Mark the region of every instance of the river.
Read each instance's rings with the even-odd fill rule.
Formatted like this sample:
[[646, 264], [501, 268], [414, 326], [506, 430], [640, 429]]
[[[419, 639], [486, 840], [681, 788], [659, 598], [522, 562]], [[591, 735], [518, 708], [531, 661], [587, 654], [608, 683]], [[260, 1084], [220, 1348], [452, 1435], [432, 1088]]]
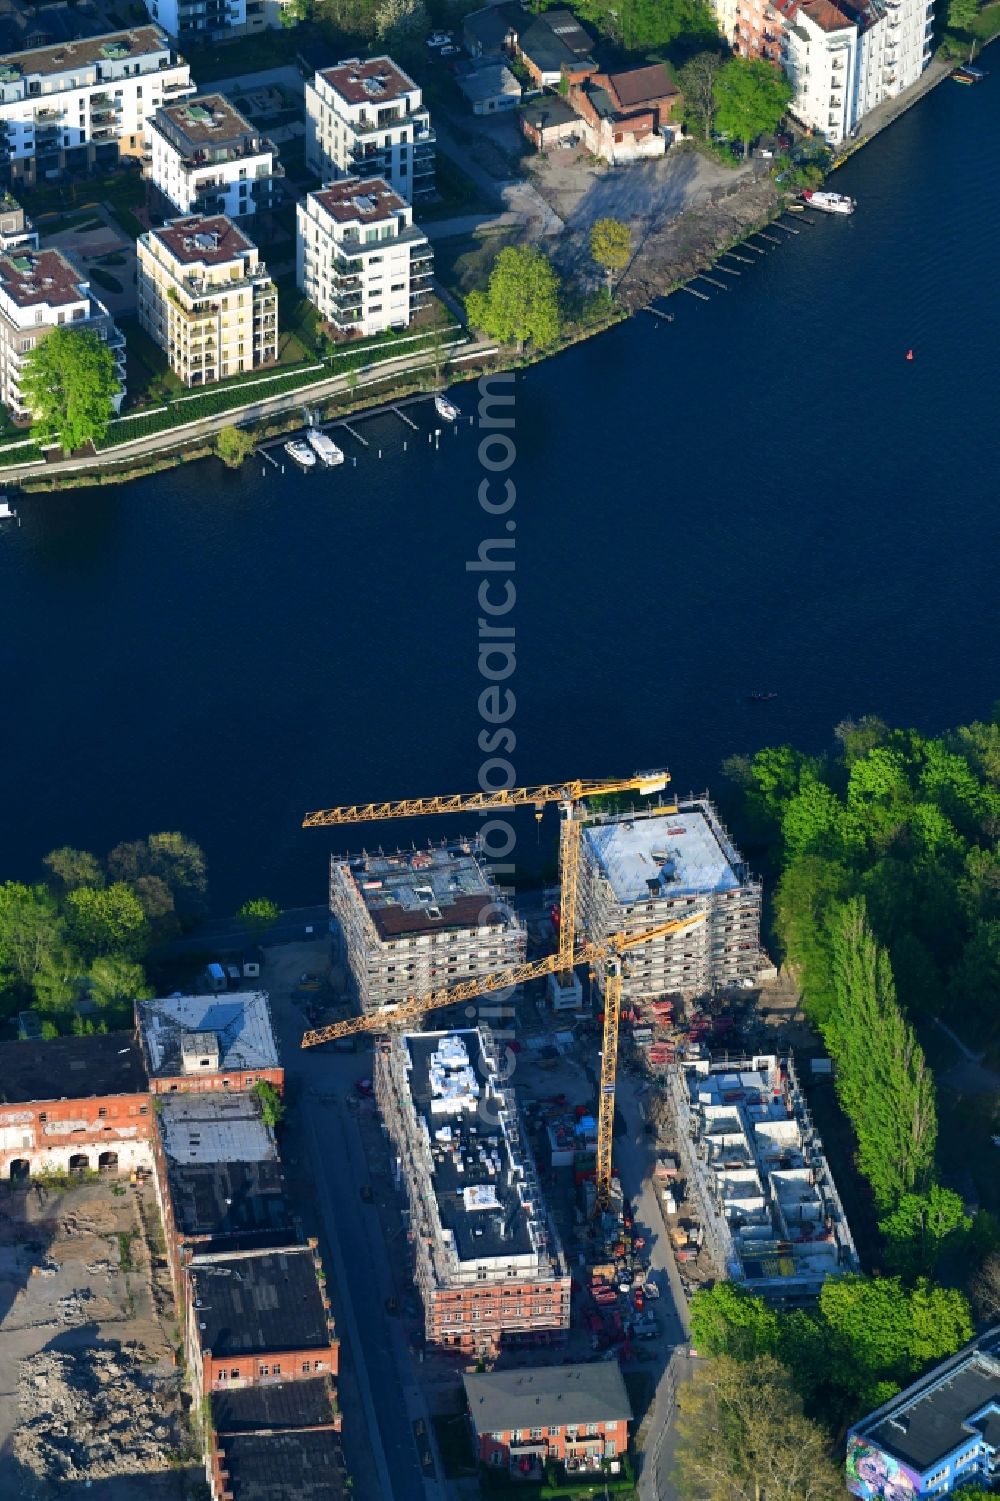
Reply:
[[[995, 131], [1000, 132], [1000, 77], [973, 89], [946, 82], [844, 167], [832, 185], [860, 200], [852, 220], [811, 218], [704, 303], [679, 293], [671, 326], [644, 315], [523, 374], [516, 386], [516, 552], [514, 765], [519, 782], [620, 772], [666, 762], [680, 790], [717, 785], [721, 758], [783, 737], [819, 750], [841, 717], [871, 712], [931, 730], [987, 713], [996, 698], [1000, 316], [992, 272], [1000, 230]], [[464, 568], [485, 537], [505, 535], [478, 507], [477, 435], [467, 421], [432, 444], [430, 405], [414, 409], [418, 434], [391, 415], [359, 424], [371, 447], [345, 440], [356, 466], [313, 476], [249, 464], [237, 477], [212, 460], [127, 485], [22, 499], [22, 526], [0, 532], [0, 651], [5, 689], [0, 836], [3, 877], [34, 878], [46, 850], [64, 842], [99, 851], [155, 828], [180, 828], [206, 847], [216, 911], [263, 893], [289, 905], [323, 900], [330, 836], [298, 828], [304, 810], [329, 803], [473, 789], [481, 765], [476, 576]], [[528, 819], [515, 860], [527, 868], [552, 844]], [[379, 828], [339, 837], [339, 849], [393, 837]], [[467, 415], [476, 409], [471, 385], [453, 393]], [[744, 702], [755, 688], [779, 693], [768, 705]]]

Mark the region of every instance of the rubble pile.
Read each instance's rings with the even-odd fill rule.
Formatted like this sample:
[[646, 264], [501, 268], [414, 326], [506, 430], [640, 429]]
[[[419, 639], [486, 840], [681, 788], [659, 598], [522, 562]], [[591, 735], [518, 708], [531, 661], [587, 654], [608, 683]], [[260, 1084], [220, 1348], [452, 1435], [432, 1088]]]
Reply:
[[102, 1478], [167, 1469], [179, 1444], [177, 1384], [142, 1365], [136, 1354], [113, 1345], [69, 1353], [45, 1350], [21, 1363], [17, 1392], [24, 1420], [12, 1439], [15, 1457], [38, 1477], [61, 1482], [80, 1479], [89, 1483]]

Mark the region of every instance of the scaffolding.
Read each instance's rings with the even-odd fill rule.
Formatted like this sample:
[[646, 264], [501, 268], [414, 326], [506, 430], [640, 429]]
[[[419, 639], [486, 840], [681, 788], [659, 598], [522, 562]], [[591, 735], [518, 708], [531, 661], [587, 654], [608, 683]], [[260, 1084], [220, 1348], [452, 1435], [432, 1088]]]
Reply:
[[624, 1002], [673, 995], [698, 995], [732, 983], [751, 982], [761, 966], [760, 933], [761, 883], [751, 875], [706, 795], [681, 801], [671, 811], [655, 808], [597, 818], [585, 826], [581, 840], [579, 909], [582, 932], [590, 942], [600, 942], [616, 933], [637, 934], [675, 918], [705, 913], [701, 923], [654, 940], [632, 952], [623, 985]]

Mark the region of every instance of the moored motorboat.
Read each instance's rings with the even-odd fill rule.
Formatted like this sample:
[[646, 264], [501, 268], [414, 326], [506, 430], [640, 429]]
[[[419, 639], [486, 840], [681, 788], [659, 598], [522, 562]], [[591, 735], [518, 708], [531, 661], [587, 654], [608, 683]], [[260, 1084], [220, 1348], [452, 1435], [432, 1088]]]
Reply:
[[0, 519], [14, 519], [18, 513], [11, 507], [6, 495], [0, 495]]
[[284, 444], [285, 451], [297, 464], [306, 469], [312, 468], [316, 462], [316, 455], [308, 443], [302, 440], [293, 440]]
[[847, 195], [830, 192], [806, 190], [803, 194], [803, 199], [807, 206], [829, 214], [849, 215], [853, 213], [856, 207], [856, 201]]
[[954, 81], [964, 84], [969, 85], [983, 81], [987, 75], [985, 71], [970, 64], [965, 64], [954, 69], [951, 76]]
[[448, 422], [455, 422], [460, 415], [460, 409], [445, 396], [439, 393], [434, 396], [434, 404], [438, 415]]
[[306, 437], [309, 444], [324, 466], [333, 467], [345, 463], [345, 455], [336, 443], [325, 433], [318, 429], [313, 428], [308, 431]]

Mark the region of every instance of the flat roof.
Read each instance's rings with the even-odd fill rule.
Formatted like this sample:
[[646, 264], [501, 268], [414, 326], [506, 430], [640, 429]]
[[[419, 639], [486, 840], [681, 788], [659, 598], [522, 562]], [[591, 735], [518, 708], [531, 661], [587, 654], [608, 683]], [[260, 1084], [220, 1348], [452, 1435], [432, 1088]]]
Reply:
[[234, 260], [255, 249], [255, 243], [225, 215], [200, 216], [196, 215], [173, 220], [159, 228], [152, 229], [148, 232], [168, 249], [171, 255], [184, 266], [195, 265], [217, 266]]
[[48, 1040], [0, 1042], [0, 1101], [5, 1104], [91, 1098], [101, 1096], [146, 1094], [148, 1087], [141, 1050], [133, 1034], [124, 1032], [75, 1037], [59, 1037]]
[[238, 1240], [241, 1248], [287, 1245], [295, 1236], [295, 1226], [280, 1162], [273, 1160], [185, 1164], [173, 1163], [168, 1170], [172, 1213], [179, 1233], [187, 1237], [204, 1237], [215, 1243]]
[[417, 84], [387, 56], [383, 55], [368, 60], [348, 59], [331, 68], [321, 70], [321, 77], [350, 104], [383, 105], [398, 100], [407, 94], [417, 90]]
[[180, 1093], [158, 1096], [158, 1128], [168, 1162], [187, 1165], [222, 1163], [277, 1161], [278, 1155], [273, 1133], [264, 1123], [259, 1102], [251, 1093], [238, 1092], [233, 1094]]
[[212, 1394], [212, 1418], [215, 1429], [221, 1435], [260, 1432], [277, 1429], [304, 1429], [321, 1427], [334, 1422], [333, 1386], [329, 1376], [321, 1375], [307, 1378], [219, 1391]]
[[194, 1032], [212, 1032], [218, 1038], [220, 1058], [219, 1072], [273, 1069], [280, 1066], [271, 1021], [267, 995], [263, 990], [207, 996], [177, 996], [136, 1003], [139, 1025], [151, 1074], [157, 1077], [182, 1075], [182, 1045], [185, 1035]]
[[617, 900], [625, 904], [669, 898], [686, 894], [724, 891], [738, 888], [742, 884], [735, 868], [735, 851], [724, 845], [722, 831], [700, 806], [686, 811], [652, 816], [622, 816], [611, 821], [585, 826], [582, 837], [610, 884]]
[[334, 862], [342, 867], [346, 867], [381, 939], [448, 929], [477, 929], [481, 926], [512, 926], [514, 922], [469, 844], [464, 842], [384, 855], [364, 855]]
[[156, 114], [169, 121], [175, 135], [192, 147], [211, 145], [221, 146], [239, 137], [257, 134], [248, 120], [221, 93], [197, 94], [179, 102], [163, 106]]
[[0, 82], [14, 81], [2, 76], [5, 70], [13, 69], [15, 77], [55, 74], [102, 62], [124, 61], [139, 56], [170, 50], [170, 44], [164, 33], [154, 26], [148, 25], [124, 31], [103, 34], [93, 37], [0, 55]]
[[232, 1435], [219, 1442], [224, 1454], [223, 1468], [228, 1473], [227, 1488], [236, 1501], [289, 1501], [290, 1496], [299, 1501], [340, 1501], [350, 1495], [339, 1435], [331, 1430], [305, 1430], [261, 1435]]
[[473, 65], [466, 71], [456, 75], [456, 81], [463, 94], [472, 102], [488, 99], [497, 96], [521, 97], [522, 88], [512, 71], [501, 61], [497, 60]]
[[593, 1363], [495, 1371], [481, 1374], [463, 1374], [463, 1380], [471, 1417], [477, 1432], [511, 1430], [606, 1421], [632, 1420], [633, 1415], [618, 1362], [598, 1361]]
[[865, 1420], [851, 1431], [919, 1472], [923, 1473], [958, 1447], [979, 1435], [995, 1446], [1000, 1442], [1000, 1328], [994, 1328], [881, 1408], [876, 1421]]
[[541, 72], [559, 71], [562, 66], [590, 62], [590, 50], [594, 43], [569, 10], [560, 9], [547, 11], [536, 16], [518, 38], [518, 48]]
[[5, 292], [19, 308], [42, 304], [58, 306], [87, 300], [88, 293], [80, 289], [87, 284], [87, 277], [58, 249], [30, 250], [11, 250], [0, 257], [0, 282]]
[[481, 1113], [479, 1107], [492, 1073], [476, 1029], [449, 1032], [406, 1034], [403, 1039], [410, 1058], [409, 1086], [416, 1111], [426, 1126], [433, 1162], [432, 1180], [441, 1226], [453, 1234], [458, 1257], [463, 1261], [529, 1255], [533, 1249], [526, 1210], [512, 1182], [514, 1166], [506, 1134], [495, 1121], [495, 1114]]
[[557, 95], [543, 94], [539, 99], [529, 101], [523, 111], [523, 118], [537, 129], [542, 129], [560, 125], [570, 122], [577, 122], [580, 118], [568, 102]]
[[331, 217], [339, 223], [370, 223], [390, 218], [407, 206], [383, 178], [349, 178], [309, 195]]
[[217, 1260], [192, 1266], [189, 1270], [201, 1349], [222, 1358], [303, 1349], [322, 1349], [329, 1346], [331, 1337], [311, 1249], [304, 1247]]

